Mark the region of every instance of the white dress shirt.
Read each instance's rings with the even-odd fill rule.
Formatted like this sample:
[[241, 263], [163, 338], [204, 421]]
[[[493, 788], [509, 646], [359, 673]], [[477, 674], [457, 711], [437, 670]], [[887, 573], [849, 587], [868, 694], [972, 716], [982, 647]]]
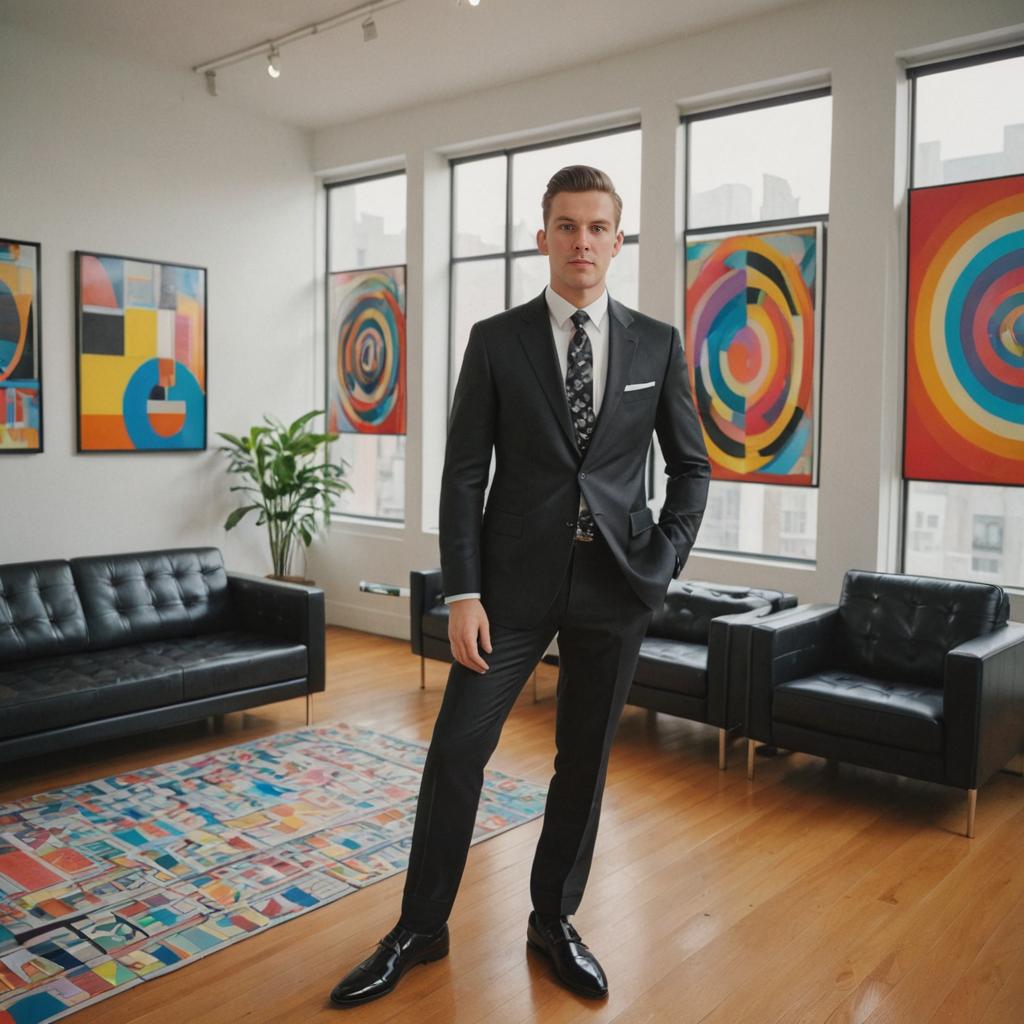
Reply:
[[[608, 304], [608, 294], [606, 290], [589, 305], [583, 308], [589, 318], [583, 325], [591, 344], [593, 360], [593, 397], [595, 417], [600, 411], [607, 375], [609, 343]], [[548, 285], [544, 292], [563, 383], [566, 377], [568, 365], [568, 351], [575, 328], [571, 318], [578, 308], [557, 293]], [[445, 597], [445, 603], [450, 604], [456, 601], [481, 597], [480, 593], [465, 593]], [[581, 498], [581, 510], [586, 504]]]

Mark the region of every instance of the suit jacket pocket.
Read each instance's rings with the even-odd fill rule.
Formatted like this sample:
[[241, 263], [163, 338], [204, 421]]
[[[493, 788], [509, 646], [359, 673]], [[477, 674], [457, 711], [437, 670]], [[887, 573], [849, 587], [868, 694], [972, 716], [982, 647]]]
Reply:
[[649, 506], [630, 513], [630, 532], [631, 536], [636, 536], [645, 531], [653, 527], [654, 523], [653, 513]]
[[494, 509], [488, 509], [485, 517], [484, 528], [492, 533], [518, 537], [522, 535], [523, 527], [523, 516]]
[[622, 395], [623, 402], [635, 402], [650, 401], [654, 399], [659, 390], [655, 382], [650, 382], [652, 386], [636, 388], [632, 390], [625, 390]]

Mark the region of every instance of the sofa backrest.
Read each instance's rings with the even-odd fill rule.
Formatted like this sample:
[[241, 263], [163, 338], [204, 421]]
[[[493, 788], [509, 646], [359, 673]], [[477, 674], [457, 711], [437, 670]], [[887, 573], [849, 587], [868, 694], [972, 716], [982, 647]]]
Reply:
[[53, 561], [8, 564], [0, 566], [0, 663], [74, 652], [85, 649], [88, 637], [85, 615], [76, 591], [71, 569], [67, 561]]
[[1002, 589], [994, 585], [936, 578], [851, 570], [845, 575], [839, 607], [840, 631], [847, 663], [857, 672], [884, 679], [900, 679], [942, 687], [946, 653], [959, 644], [1005, 625], [1009, 616], [1009, 599]]
[[220, 551], [215, 548], [195, 548], [78, 558], [70, 562], [87, 623], [90, 649], [103, 649], [134, 643], [210, 632], [225, 628], [230, 619], [227, 577]]
[[763, 608], [768, 609], [773, 606], [773, 592], [761, 591], [750, 588], [714, 584], [697, 581], [672, 581], [662, 606], [655, 612], [647, 631], [648, 636], [666, 638], [707, 645], [711, 620], [719, 616]]

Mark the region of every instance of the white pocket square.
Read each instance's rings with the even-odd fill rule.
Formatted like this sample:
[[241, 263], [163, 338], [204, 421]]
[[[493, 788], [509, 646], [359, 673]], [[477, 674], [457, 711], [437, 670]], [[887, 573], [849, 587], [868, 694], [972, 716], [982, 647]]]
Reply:
[[624, 389], [625, 392], [629, 392], [651, 388], [656, 385], [656, 381], [649, 381], [651, 382], [627, 384]]

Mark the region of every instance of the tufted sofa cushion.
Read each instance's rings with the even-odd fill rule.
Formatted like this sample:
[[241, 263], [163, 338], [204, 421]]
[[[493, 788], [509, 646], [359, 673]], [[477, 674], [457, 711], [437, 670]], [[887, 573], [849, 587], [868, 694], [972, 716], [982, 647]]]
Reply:
[[921, 683], [942, 687], [945, 656], [953, 648], [974, 637], [987, 634], [1007, 624], [1009, 612], [1008, 596], [998, 587], [980, 583], [849, 570], [845, 576], [839, 607], [840, 629], [847, 665], [855, 671], [875, 678]]
[[200, 634], [228, 628], [230, 619], [227, 576], [219, 549], [198, 548], [72, 559], [70, 564], [88, 625], [90, 651], [153, 640]]
[[35, 659], [0, 671], [0, 739], [31, 734], [115, 715], [126, 714], [178, 703], [182, 700], [182, 668], [160, 653], [141, 648], [131, 650], [89, 651]]
[[748, 588], [689, 581], [672, 581], [663, 604], [656, 612], [647, 630], [647, 637], [657, 637], [707, 645], [711, 620], [719, 616], [771, 607], [773, 596], [782, 597], [779, 592], [762, 592]]
[[851, 738], [894, 748], [937, 754], [943, 751], [943, 693], [931, 686], [882, 681], [844, 670], [827, 669], [812, 677], [801, 678], [780, 684], [773, 692], [773, 715], [778, 721], [821, 733]]
[[87, 641], [86, 619], [77, 593], [69, 564], [65, 560], [0, 565], [0, 663], [73, 652], [84, 649]]

